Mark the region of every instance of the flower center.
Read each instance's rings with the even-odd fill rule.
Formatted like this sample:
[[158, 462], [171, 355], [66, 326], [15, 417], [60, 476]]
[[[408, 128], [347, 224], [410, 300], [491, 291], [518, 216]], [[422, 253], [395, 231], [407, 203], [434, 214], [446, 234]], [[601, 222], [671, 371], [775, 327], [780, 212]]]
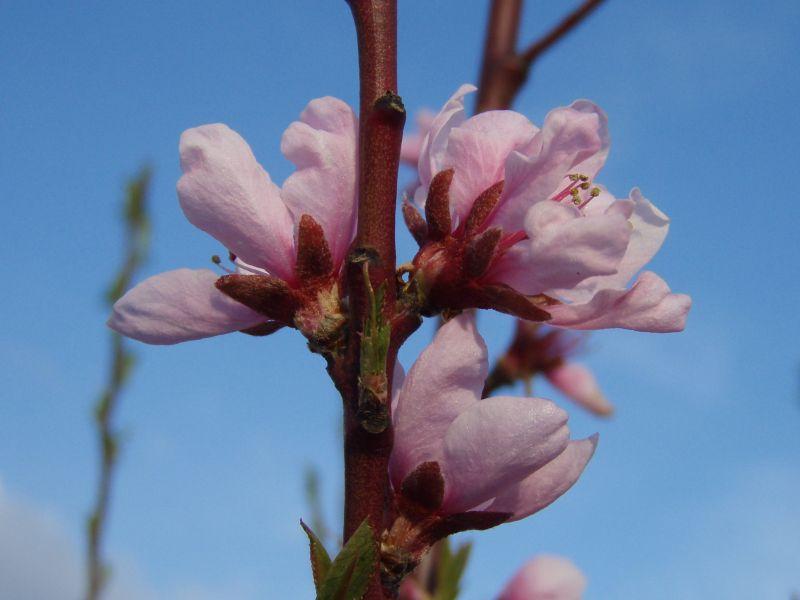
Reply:
[[574, 173], [567, 176], [569, 182], [566, 187], [556, 194], [551, 200], [559, 202], [569, 198], [569, 201], [579, 209], [586, 207], [592, 199], [598, 196], [601, 192], [600, 188], [593, 186], [588, 176], [580, 173]]

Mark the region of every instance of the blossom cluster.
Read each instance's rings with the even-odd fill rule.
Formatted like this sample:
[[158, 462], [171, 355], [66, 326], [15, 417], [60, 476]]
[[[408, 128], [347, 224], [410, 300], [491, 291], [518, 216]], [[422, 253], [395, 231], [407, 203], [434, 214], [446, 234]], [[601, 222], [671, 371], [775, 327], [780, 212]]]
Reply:
[[[606, 115], [586, 100], [550, 111], [540, 129], [516, 111], [489, 111], [467, 118], [463, 98], [476, 88], [465, 84], [426, 123], [418, 136], [406, 138], [401, 157], [415, 166], [418, 178], [403, 204], [405, 221], [420, 247], [415, 256], [398, 269], [398, 306], [418, 316], [444, 315], [446, 322], [407, 374], [395, 367], [391, 414], [395, 442], [388, 469], [397, 516], [380, 538], [383, 581], [394, 590], [434, 542], [457, 531], [486, 528], [526, 517], [549, 505], [576, 482], [596, 449], [597, 436], [571, 441], [565, 412], [547, 399], [500, 396], [481, 399], [489, 377], [517, 377], [540, 372], [577, 401], [600, 414], [611, 410], [587, 370], [566, 360], [564, 329], [624, 328], [655, 333], [683, 330], [691, 302], [688, 296], [673, 293], [657, 274], [642, 270], [658, 251], [668, 233], [669, 219], [636, 188], [625, 198], [616, 198], [595, 180], [607, 157], [610, 143]], [[221, 242], [231, 263], [213, 257], [222, 274], [209, 269], [181, 269], [150, 277], [117, 301], [108, 325], [122, 334], [151, 344], [172, 344], [236, 331], [265, 336], [284, 326], [300, 330], [314, 350], [335, 361], [347, 337], [348, 296], [344, 279], [357, 224], [357, 173], [358, 119], [346, 103], [328, 96], [312, 101], [283, 135], [280, 149], [297, 168], [280, 187], [272, 181], [242, 137], [223, 124], [207, 125], [185, 131], [180, 140], [182, 176], [177, 186], [180, 204], [189, 221]], [[489, 373], [487, 351], [469, 308], [494, 309], [525, 320], [500, 372]], [[512, 586], [503, 598], [517, 598]]]

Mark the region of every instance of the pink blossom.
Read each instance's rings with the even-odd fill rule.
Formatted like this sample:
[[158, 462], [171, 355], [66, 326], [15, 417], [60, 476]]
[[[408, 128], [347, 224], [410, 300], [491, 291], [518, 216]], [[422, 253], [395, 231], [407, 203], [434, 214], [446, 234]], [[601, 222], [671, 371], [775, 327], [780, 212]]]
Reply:
[[177, 185], [180, 204], [189, 221], [218, 240], [230, 254], [236, 271], [222, 277], [207, 269], [180, 269], [151, 277], [127, 293], [115, 305], [108, 325], [127, 336], [152, 344], [171, 344], [241, 330], [262, 335], [285, 325], [298, 327], [311, 337], [329, 334], [331, 315], [336, 313], [339, 299], [337, 280], [356, 226], [356, 177], [357, 119], [350, 107], [336, 98], [327, 97], [313, 100], [282, 136], [281, 151], [298, 169], [278, 188], [255, 158], [248, 144], [235, 132], [221, 123], [185, 130], [179, 143], [183, 175]]
[[575, 483], [594, 452], [598, 437], [570, 442], [566, 413], [550, 401], [539, 398], [495, 397], [480, 400], [488, 369], [487, 349], [470, 315], [461, 315], [444, 324], [404, 378], [401, 371], [396, 375], [393, 420], [395, 428], [395, 442], [390, 461], [390, 477], [403, 518], [393, 528], [388, 539], [412, 554], [422, 554], [429, 544], [446, 535], [466, 529], [482, 529], [529, 516], [553, 502]]
[[466, 118], [463, 98], [476, 88], [464, 84], [433, 119], [418, 151], [419, 186], [414, 193], [414, 204], [425, 213], [425, 220], [409, 202], [403, 207], [406, 220], [421, 247], [413, 265], [430, 312], [450, 308], [494, 308], [526, 318], [575, 329], [624, 328], [648, 331], [677, 331], [683, 329], [691, 302], [688, 296], [673, 293], [657, 275], [644, 271], [629, 290], [626, 286], [657, 252], [668, 232], [669, 220], [635, 188], [627, 199], [617, 199], [593, 181], [605, 161], [610, 146], [606, 114], [585, 99], [549, 112], [541, 129], [514, 111], [489, 111]]
[[497, 600], [580, 600], [586, 588], [586, 579], [579, 569], [570, 561], [562, 557], [546, 555], [540, 555], [529, 561], [515, 574]]
[[545, 376], [552, 384], [569, 398], [597, 415], [608, 416], [614, 409], [601, 391], [593, 374], [583, 365], [573, 362], [571, 358], [583, 344], [585, 334], [550, 327], [529, 321], [517, 320], [514, 337], [508, 349], [499, 359], [489, 375], [484, 392], [520, 381], [528, 381], [540, 374]]

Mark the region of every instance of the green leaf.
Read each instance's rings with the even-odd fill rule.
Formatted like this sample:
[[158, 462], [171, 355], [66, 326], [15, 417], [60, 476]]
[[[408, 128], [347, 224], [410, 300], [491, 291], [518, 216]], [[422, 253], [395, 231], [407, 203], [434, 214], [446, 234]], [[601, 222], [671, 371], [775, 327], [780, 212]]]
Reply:
[[464, 572], [471, 550], [471, 543], [466, 543], [462, 545], [453, 553], [450, 547], [449, 541], [446, 539], [441, 542], [442, 545], [438, 570], [438, 585], [432, 600], [455, 600], [460, 592], [460, 582]]
[[366, 519], [347, 542], [331, 565], [318, 591], [317, 600], [359, 600], [366, 591], [369, 581], [375, 570], [377, 555], [373, 532]]
[[324, 581], [329, 571], [331, 564], [331, 560], [323, 544], [312, 530], [301, 520], [300, 522], [303, 529], [307, 535], [309, 540], [310, 558], [315, 589], [319, 592], [322, 581]]

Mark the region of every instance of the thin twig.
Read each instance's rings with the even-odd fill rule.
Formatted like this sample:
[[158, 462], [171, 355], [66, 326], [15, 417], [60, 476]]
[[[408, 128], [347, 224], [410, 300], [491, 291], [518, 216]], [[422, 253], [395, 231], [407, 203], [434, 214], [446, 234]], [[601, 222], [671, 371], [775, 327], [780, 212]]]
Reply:
[[[119, 435], [112, 423], [121, 392], [130, 375], [133, 364], [133, 355], [127, 351], [124, 338], [114, 331], [111, 335], [111, 357], [107, 384], [95, 407], [94, 412], [100, 456], [100, 470], [96, 490], [95, 503], [87, 524], [87, 600], [99, 600], [108, 581], [109, 569], [102, 555], [102, 544], [107, 525], [112, 484], [119, 451]], [[110, 307], [127, 290], [145, 259], [149, 242], [149, 225], [146, 208], [147, 197], [151, 175], [149, 169], [145, 167], [128, 183], [123, 218], [125, 225], [125, 252], [122, 265], [106, 294], [106, 301]]]
[[523, 61], [528, 67], [546, 51], [565, 36], [578, 25], [596, 9], [604, 0], [587, 0], [567, 16], [547, 33], [521, 53], [521, 57]]
[[516, 47], [522, 8], [522, 0], [492, 0], [487, 27], [476, 108], [476, 112], [510, 108], [526, 81], [533, 65], [546, 51], [563, 38], [579, 24], [601, 4], [604, 0], [587, 0], [567, 16], [547, 33], [521, 52], [516, 51]]

